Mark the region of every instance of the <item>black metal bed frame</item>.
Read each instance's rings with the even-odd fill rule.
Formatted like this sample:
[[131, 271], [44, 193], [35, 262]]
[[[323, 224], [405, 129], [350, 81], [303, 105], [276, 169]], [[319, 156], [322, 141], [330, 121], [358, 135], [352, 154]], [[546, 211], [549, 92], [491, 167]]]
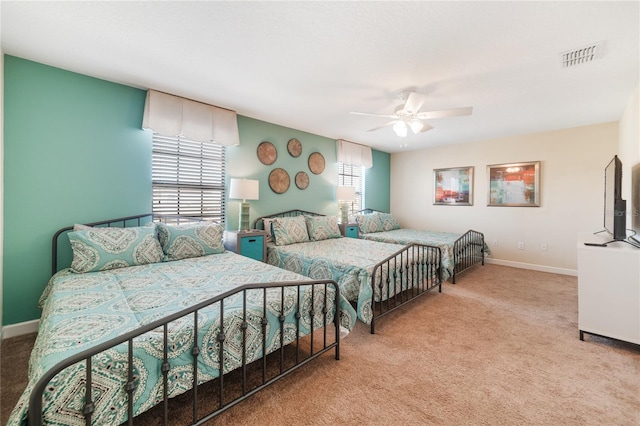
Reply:
[[[479, 263], [484, 266], [485, 262], [485, 248], [484, 234], [474, 230], [468, 230], [453, 242], [454, 268], [452, 275], [452, 283], [456, 284], [456, 276], [467, 269]], [[365, 208], [355, 213], [360, 213], [367, 214], [381, 211], [369, 208]]]
[[455, 241], [453, 249], [454, 255], [454, 269], [452, 275], [452, 283], [456, 284], [456, 276], [467, 269], [479, 263], [484, 267], [485, 261], [485, 245], [483, 233], [473, 230], [468, 230]]
[[[401, 306], [434, 288], [438, 286], [438, 292], [442, 293], [441, 264], [441, 251], [439, 247], [413, 243], [399, 250], [374, 266], [371, 283], [374, 294], [374, 299], [372, 303], [372, 311], [373, 315], [370, 326], [371, 334], [375, 334], [375, 325], [376, 319], [392, 312]], [[380, 302], [375, 302], [375, 288], [379, 289]], [[386, 298], [384, 296], [385, 283], [387, 290]]]
[[[439, 247], [415, 243], [406, 246], [379, 262], [374, 266], [370, 284], [373, 290], [372, 303], [372, 318], [370, 326], [370, 333], [375, 335], [375, 325], [376, 319], [390, 313], [406, 303], [438, 286], [438, 292], [442, 291], [441, 251]], [[294, 217], [302, 215], [323, 216], [322, 214], [296, 209], [257, 218], [252, 226], [257, 229], [264, 229], [263, 218]], [[376, 302], [375, 297], [377, 288], [380, 300]], [[384, 292], [385, 284], [387, 291], [385, 296]]]
[[[127, 381], [125, 387], [127, 398], [128, 424], [133, 426], [135, 419], [133, 412], [133, 393], [137, 385], [133, 362], [134, 339], [153, 330], [162, 329], [164, 358], [161, 363], [163, 381], [162, 424], [167, 425], [169, 409], [168, 378], [171, 368], [168, 358], [168, 324], [178, 319], [193, 315], [193, 346], [190, 353], [193, 357], [192, 406], [192, 425], [201, 425], [328, 351], [335, 350], [335, 360], [340, 359], [340, 288], [334, 280], [311, 280], [296, 282], [255, 283], [243, 285], [207, 300], [83, 351], [58, 363], [41, 377], [30, 394], [27, 423], [31, 426], [43, 425], [42, 412], [42, 399], [48, 384], [58, 373], [79, 362], [85, 362], [86, 381], [83, 413], [86, 425], [91, 425], [95, 407], [92, 398], [92, 357], [121, 344], [127, 344], [128, 350]], [[198, 344], [198, 311], [217, 303], [219, 307], [220, 328], [215, 339], [220, 345], [219, 351], [220, 363], [218, 382], [217, 407], [201, 416], [198, 399], [198, 359], [201, 349]], [[233, 336], [229, 336], [224, 328], [225, 300], [241, 294], [242, 300], [242, 365], [237, 369], [242, 369], [241, 394], [230, 401], [225, 401], [225, 376], [235, 370], [224, 372], [225, 341], [233, 340]], [[246, 350], [247, 308], [247, 291], [263, 289], [262, 326], [262, 357], [250, 362]], [[295, 361], [288, 359], [285, 367], [284, 323], [284, 289], [293, 287], [297, 289]], [[266, 346], [267, 322], [267, 289], [280, 289], [281, 313], [279, 317], [280, 345], [268, 354]], [[323, 292], [324, 300], [321, 312], [314, 312], [314, 302], [310, 304], [308, 311], [301, 312], [300, 287], [310, 287], [312, 302], [317, 291]], [[139, 226], [149, 214], [86, 224], [92, 226], [106, 225]], [[309, 349], [302, 355], [300, 348], [300, 318], [306, 315], [310, 318]], [[330, 309], [327, 294], [329, 287], [335, 290], [333, 305], [334, 312], [333, 325], [336, 331], [332, 339], [329, 335], [327, 316]], [[259, 384], [249, 383], [247, 369], [248, 365], [260, 363], [262, 377]], [[74, 227], [67, 227], [57, 231], [53, 238], [54, 272], [57, 267], [57, 239], [65, 232], [71, 231]], [[267, 373], [267, 356], [278, 353], [277, 374]], [[314, 316], [323, 316], [324, 328], [314, 329]], [[227, 315], [239, 315], [238, 310]], [[314, 343], [318, 339], [315, 350]]]

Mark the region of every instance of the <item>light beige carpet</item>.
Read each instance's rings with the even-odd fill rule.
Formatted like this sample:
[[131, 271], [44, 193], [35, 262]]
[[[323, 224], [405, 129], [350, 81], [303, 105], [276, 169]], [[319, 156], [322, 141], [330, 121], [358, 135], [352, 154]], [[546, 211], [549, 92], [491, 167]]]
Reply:
[[[477, 266], [461, 275], [456, 286], [446, 282], [441, 293], [434, 292], [411, 303], [379, 321], [373, 336], [362, 323], [342, 342], [340, 362], [327, 354], [217, 417], [211, 424], [218, 425], [294, 424], [303, 425], [332, 425], [337, 423], [377, 425], [640, 425], [640, 346], [588, 336], [584, 342], [579, 340], [577, 325], [577, 278], [492, 265]], [[18, 361], [30, 347], [32, 336], [7, 339], [2, 345], [1, 394], [3, 425], [26, 380], [26, 362]], [[172, 418], [188, 418], [191, 408], [178, 399], [171, 404]], [[140, 418], [144, 425], [160, 424], [155, 411]]]

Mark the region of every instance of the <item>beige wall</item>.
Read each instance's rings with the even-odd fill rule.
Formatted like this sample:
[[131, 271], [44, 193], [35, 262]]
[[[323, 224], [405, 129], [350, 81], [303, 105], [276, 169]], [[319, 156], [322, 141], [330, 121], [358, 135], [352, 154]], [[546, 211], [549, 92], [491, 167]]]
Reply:
[[634, 214], [631, 208], [632, 197], [631, 192], [631, 183], [630, 178], [632, 169], [640, 164], [640, 127], [639, 122], [640, 118], [640, 84], [631, 96], [624, 113], [619, 122], [619, 153], [623, 166], [623, 186], [622, 190], [623, 198], [627, 200], [627, 227], [631, 227], [632, 214]]
[[3, 231], [3, 225], [4, 221], [3, 212], [4, 190], [4, 185], [3, 181], [4, 173], [3, 167], [4, 161], [4, 146], [3, 142], [4, 128], [4, 124], [3, 120], [4, 116], [4, 54], [2, 48], [0, 48], [0, 344], [2, 339], [3, 311], [2, 307], [3, 303], [3, 248], [4, 244]]
[[[411, 228], [461, 232], [471, 228], [482, 232], [498, 263], [573, 274], [577, 268], [576, 236], [578, 232], [597, 231], [603, 229], [603, 170], [618, 149], [618, 122], [497, 139], [468, 144], [434, 148], [391, 155], [391, 213], [398, 218], [402, 226]], [[487, 207], [487, 165], [541, 160], [541, 207]], [[433, 168], [475, 166], [474, 206], [433, 206]], [[516, 244], [521, 241], [525, 244], [525, 250], [518, 250]], [[541, 243], [547, 243], [547, 251], [541, 251]], [[495, 239], [499, 245], [492, 245]]]

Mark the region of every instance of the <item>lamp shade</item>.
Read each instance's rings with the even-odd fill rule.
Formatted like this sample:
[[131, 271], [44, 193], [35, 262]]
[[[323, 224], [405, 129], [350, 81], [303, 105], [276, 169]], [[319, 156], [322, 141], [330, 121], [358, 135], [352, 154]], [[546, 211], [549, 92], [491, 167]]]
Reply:
[[231, 199], [254, 200], [259, 200], [259, 180], [242, 179], [238, 179], [232, 178], [230, 181], [229, 198]]
[[356, 196], [355, 187], [352, 187], [340, 186], [336, 188], [336, 199], [340, 201], [351, 201], [355, 200]]
[[407, 124], [403, 121], [398, 120], [393, 126], [393, 129], [397, 136], [402, 137], [406, 137], [407, 135]]

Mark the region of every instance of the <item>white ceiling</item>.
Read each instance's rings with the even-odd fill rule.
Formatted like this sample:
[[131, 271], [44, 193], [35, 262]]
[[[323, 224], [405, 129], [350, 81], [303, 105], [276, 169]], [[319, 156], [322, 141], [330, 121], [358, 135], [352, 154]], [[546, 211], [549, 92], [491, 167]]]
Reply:
[[[483, 2], [307, 2], [156, 2], [47, 2], [1, 1], [1, 43], [4, 53], [103, 79], [142, 88], [151, 88], [235, 110], [238, 114], [336, 139], [342, 137], [389, 153], [618, 120], [639, 80], [639, 2]], [[423, 110], [474, 106], [472, 116], [429, 120], [434, 130], [404, 138], [397, 137], [389, 127], [372, 133], [366, 130], [386, 123], [387, 119], [350, 115], [350, 111], [390, 114], [399, 103], [398, 94], [409, 87], [428, 96]], [[559, 53], [603, 41], [601, 59], [569, 69], [561, 68]]]

